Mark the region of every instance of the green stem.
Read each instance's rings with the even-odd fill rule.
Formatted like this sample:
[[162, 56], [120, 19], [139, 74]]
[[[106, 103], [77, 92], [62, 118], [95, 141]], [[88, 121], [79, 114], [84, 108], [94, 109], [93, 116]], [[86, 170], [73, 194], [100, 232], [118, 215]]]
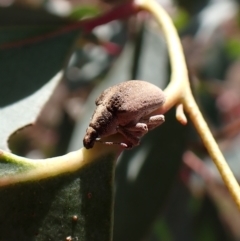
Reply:
[[17, 183], [22, 182], [30, 181], [39, 180], [56, 176], [66, 173], [74, 172], [82, 168], [103, 156], [111, 154], [115, 156], [116, 159], [122, 150], [122, 148], [116, 145], [111, 146], [108, 148], [102, 148], [102, 144], [96, 143], [93, 149], [87, 150], [84, 148], [74, 152], [71, 152], [65, 155], [53, 158], [34, 160], [26, 158], [20, 157], [16, 155], [2, 151], [0, 153], [0, 160], [24, 166], [30, 167], [23, 171], [11, 174], [6, 174], [2, 173], [0, 180], [0, 186], [6, 186]]
[[190, 88], [188, 74], [185, 60], [181, 43], [176, 30], [171, 19], [163, 8], [154, 0], [135, 0], [137, 6], [153, 14], [161, 28], [166, 39], [169, 51], [169, 55], [172, 69], [171, 81], [165, 90], [167, 97], [166, 104], [161, 108], [161, 112], [165, 112], [173, 106], [182, 102], [184, 108], [188, 113], [204, 143], [208, 151], [219, 171], [227, 187], [239, 209], [240, 209], [240, 188], [235, 178], [209, 129], [195, 101]]

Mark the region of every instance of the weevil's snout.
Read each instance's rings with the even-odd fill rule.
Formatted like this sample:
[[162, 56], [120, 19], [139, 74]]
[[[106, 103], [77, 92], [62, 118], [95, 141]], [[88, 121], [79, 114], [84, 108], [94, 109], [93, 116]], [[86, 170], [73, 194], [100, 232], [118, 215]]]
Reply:
[[97, 132], [96, 131], [96, 130], [91, 127], [88, 127], [84, 138], [83, 140], [83, 144], [86, 149], [89, 149], [93, 147], [96, 139], [98, 136]]

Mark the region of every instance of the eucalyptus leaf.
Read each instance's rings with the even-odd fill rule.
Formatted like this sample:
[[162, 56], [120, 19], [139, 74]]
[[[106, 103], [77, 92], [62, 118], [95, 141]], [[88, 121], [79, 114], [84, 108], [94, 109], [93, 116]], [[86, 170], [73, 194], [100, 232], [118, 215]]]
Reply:
[[84, 241], [93, 240], [110, 241], [112, 237], [112, 229], [113, 185], [116, 155], [110, 152], [103, 156], [97, 157], [93, 163], [82, 170], [75, 173], [57, 177], [42, 181], [20, 184], [0, 189], [0, 240], [11, 241], [26, 241], [30, 240], [41, 241], [67, 240], [70, 236], [74, 241], [79, 240]]
[[[49, 35], [61, 27], [66, 25], [69, 21], [50, 14], [42, 10], [29, 10], [22, 8], [11, 7], [9, 8], [0, 9], [0, 21], [1, 25], [0, 32], [0, 97], [0, 148], [8, 151], [8, 146], [7, 141], [10, 135], [18, 129], [26, 125], [33, 123], [36, 119], [43, 106], [50, 97], [52, 92], [63, 76], [61, 70], [73, 44], [76, 38], [79, 34], [78, 30], [62, 34], [53, 35]], [[12, 19], [13, 13], [15, 17]]]
[[[71, 174], [67, 174], [41, 181], [29, 181], [25, 183], [9, 186], [0, 189], [0, 240], [13, 241], [23, 241], [34, 240], [38, 241], [55, 240], [80, 240], [84, 241], [95, 240], [108, 241], [112, 240], [113, 220], [113, 185], [116, 159], [117, 153], [106, 150], [106, 155], [98, 156], [91, 165]], [[35, 121], [39, 113], [63, 75], [62, 68], [72, 48], [74, 42], [80, 31], [74, 31], [62, 34], [51, 34], [59, 30], [64, 23], [68, 24], [67, 20], [60, 19], [57, 23], [55, 18], [49, 25], [44, 21], [45, 13], [40, 14], [36, 13], [36, 19], [33, 13], [26, 14], [26, 10], [12, 10], [19, 19], [19, 24], [13, 21], [7, 22], [7, 18], [11, 19], [10, 14], [12, 9], [7, 9], [7, 14], [0, 15], [6, 23], [0, 30], [0, 97], [0, 148], [7, 149], [7, 138], [18, 129]], [[14, 173], [25, 172], [27, 167], [22, 167], [13, 163], [9, 163], [5, 160], [0, 160], [0, 169], [5, 177], [14, 178]], [[39, 39], [39, 35], [44, 37]]]

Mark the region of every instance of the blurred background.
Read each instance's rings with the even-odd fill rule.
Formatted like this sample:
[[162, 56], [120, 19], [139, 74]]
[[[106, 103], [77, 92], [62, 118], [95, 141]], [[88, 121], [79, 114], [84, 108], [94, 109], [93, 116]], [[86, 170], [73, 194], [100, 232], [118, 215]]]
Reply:
[[[124, 152], [118, 160], [116, 172], [116, 193], [114, 219], [114, 241], [231, 241], [240, 240], [240, 215], [194, 128], [190, 123], [186, 126], [181, 126], [174, 117], [176, 111], [172, 110], [166, 114], [166, 123], [144, 137], [139, 147]], [[126, 20], [116, 20], [96, 28], [89, 34], [80, 34], [73, 46], [69, 46], [70, 53], [65, 64], [63, 78], [39, 116], [35, 126], [24, 130], [10, 138], [9, 143], [14, 153], [33, 158], [41, 158], [61, 155], [82, 147], [82, 139], [93, 111], [95, 98], [105, 87], [130, 79], [143, 79], [163, 88], [167, 85], [171, 71], [165, 41], [154, 20], [148, 14], [140, 13]], [[209, 125], [237, 179], [240, 180], [240, 45], [240, 15], [239, 0], [157, 0], [170, 14], [181, 38], [188, 66], [193, 92]], [[105, 12], [113, 7], [114, 1], [85, 0], [0, 0], [0, 11], [9, 10], [0, 17], [2, 26], [18, 17], [25, 20], [25, 24], [30, 22], [34, 25], [35, 18], [49, 18], [50, 23], [54, 18], [72, 21], [95, 16]]]

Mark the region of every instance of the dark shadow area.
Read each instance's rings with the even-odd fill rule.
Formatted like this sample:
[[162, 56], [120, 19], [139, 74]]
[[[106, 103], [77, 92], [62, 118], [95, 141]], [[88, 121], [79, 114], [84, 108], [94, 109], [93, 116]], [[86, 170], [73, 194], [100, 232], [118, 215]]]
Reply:
[[[117, 167], [116, 174], [116, 180], [117, 184], [115, 205], [114, 224], [114, 241], [120, 241], [124, 240], [139, 241], [145, 236], [162, 207], [165, 203], [175, 179], [176, 179], [181, 162], [181, 157], [186, 146], [187, 127], [182, 125], [175, 120], [175, 111], [171, 110], [166, 115], [166, 122], [160, 127], [149, 133], [143, 139], [140, 146], [124, 153], [120, 163]], [[135, 154], [151, 142], [150, 149], [142, 167], [136, 179], [132, 182], [127, 179], [127, 174], [130, 160], [134, 157]]]

